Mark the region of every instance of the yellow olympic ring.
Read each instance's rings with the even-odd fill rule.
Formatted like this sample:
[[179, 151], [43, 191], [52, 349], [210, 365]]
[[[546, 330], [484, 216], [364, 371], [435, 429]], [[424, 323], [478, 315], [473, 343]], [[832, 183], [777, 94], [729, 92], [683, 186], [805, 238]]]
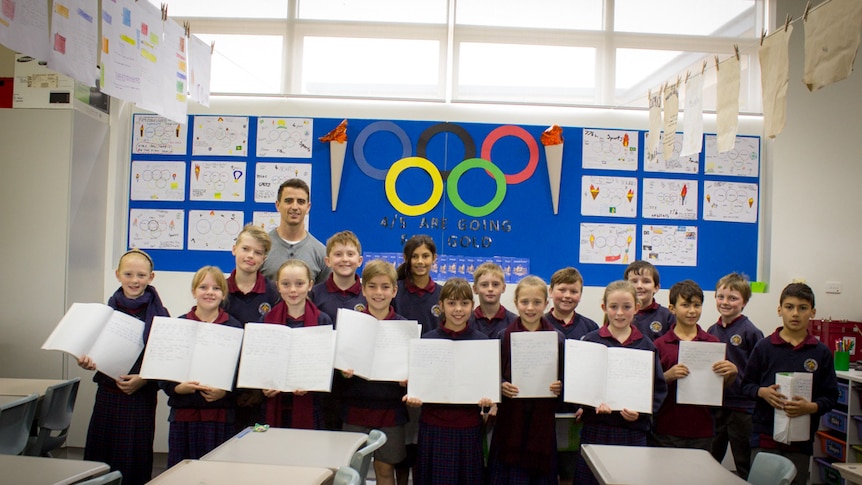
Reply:
[[[432, 162], [425, 158], [417, 157], [407, 157], [399, 160], [390, 167], [386, 175], [385, 182], [385, 190], [389, 201], [396, 210], [405, 215], [410, 216], [417, 216], [431, 211], [438, 203], [442, 197], [443, 191], [443, 181], [440, 172]], [[431, 194], [427, 200], [423, 203], [415, 205], [410, 205], [403, 202], [399, 197], [396, 191], [396, 182], [399, 175], [408, 168], [418, 168], [424, 170], [430, 177], [433, 185]]]

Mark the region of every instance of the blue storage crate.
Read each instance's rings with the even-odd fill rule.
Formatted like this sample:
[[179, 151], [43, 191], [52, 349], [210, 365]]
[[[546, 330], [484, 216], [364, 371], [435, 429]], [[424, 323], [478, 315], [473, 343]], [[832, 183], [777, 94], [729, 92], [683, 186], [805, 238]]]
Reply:
[[821, 430], [816, 433], [820, 440], [821, 448], [822, 452], [828, 456], [842, 462], [846, 461], [846, 455], [847, 447], [846, 442]]
[[841, 477], [840, 472], [835, 468], [831, 464], [828, 460], [820, 457], [813, 458], [818, 465], [821, 481], [828, 485], [844, 485], [844, 481]]
[[833, 410], [824, 414], [821, 419], [823, 426], [832, 429], [846, 435], [848, 429], [848, 417], [846, 413], [837, 410]]
[[838, 382], [838, 389], [839, 393], [837, 402], [838, 404], [847, 405], [848, 403], [849, 385], [844, 383]]

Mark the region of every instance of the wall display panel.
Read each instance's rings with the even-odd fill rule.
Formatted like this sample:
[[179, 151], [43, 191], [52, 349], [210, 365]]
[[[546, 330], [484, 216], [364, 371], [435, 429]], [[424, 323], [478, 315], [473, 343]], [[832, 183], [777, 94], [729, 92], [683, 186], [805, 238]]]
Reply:
[[[348, 139], [339, 179], [330, 157], [341, 152], [318, 140], [338, 126], [342, 119], [297, 117], [275, 118], [275, 124], [290, 127], [292, 137], [311, 147], [309, 153], [258, 147], [259, 142], [273, 138], [272, 117], [221, 117], [232, 138], [228, 150], [196, 150], [203, 142], [194, 139], [201, 125], [217, 140], [220, 117], [189, 117], [189, 130], [172, 130], [187, 137], [185, 153], [156, 150], [132, 150], [130, 186], [142, 183], [141, 168], [169, 166], [172, 180], [184, 194], [161, 198], [142, 197], [139, 189], [131, 191], [129, 245], [151, 250], [158, 270], [193, 271], [206, 264], [216, 264], [227, 272], [235, 266], [229, 243], [242, 223], [253, 222], [269, 229], [279, 224], [273, 201], [279, 182], [294, 175], [310, 183], [312, 190], [308, 228], [320, 241], [345, 228], [357, 233], [367, 259], [375, 256], [398, 261], [403, 244], [413, 234], [429, 234], [438, 246], [437, 280], [459, 275], [469, 278], [473, 268], [485, 261], [495, 261], [506, 269], [508, 281], [514, 283], [529, 272], [547, 280], [558, 267], [575, 266], [583, 273], [587, 286], [601, 286], [621, 277], [626, 263], [645, 258], [658, 266], [665, 287], [688, 277], [710, 289], [721, 276], [736, 270], [757, 277], [759, 170], [747, 168], [760, 163], [760, 137], [739, 136], [736, 143], [746, 152], [746, 171], [705, 170], [705, 153], [697, 156], [698, 169], [658, 171], [644, 165], [645, 131], [563, 126], [563, 147], [543, 147], [540, 140], [546, 126], [392, 120], [348, 119]], [[160, 224], [157, 231], [142, 231], [141, 214], [148, 218], [147, 228]], [[552, 184], [559, 184], [559, 203], [552, 201]], [[136, 114], [132, 124], [141, 127], [140, 117], [152, 115]], [[205, 171], [211, 177], [208, 185], [201, 183]], [[171, 170], [181, 163], [183, 172]]]

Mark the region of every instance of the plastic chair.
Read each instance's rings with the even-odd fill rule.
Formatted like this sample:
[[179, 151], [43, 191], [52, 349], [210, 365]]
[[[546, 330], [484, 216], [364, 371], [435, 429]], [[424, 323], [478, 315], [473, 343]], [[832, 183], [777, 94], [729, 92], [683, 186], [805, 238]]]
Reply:
[[793, 480], [797, 473], [796, 467], [790, 459], [778, 454], [765, 452], [760, 452], [755, 457], [751, 466], [747, 482], [754, 485], [789, 485]]
[[0, 406], [0, 454], [13, 455], [20, 455], [26, 447], [35, 414], [39, 396], [38, 394], [33, 394]]
[[350, 467], [357, 472], [360, 478], [360, 484], [365, 485], [368, 472], [374, 451], [378, 449], [386, 443], [387, 439], [386, 435], [381, 430], [370, 430], [365, 446], [356, 451], [350, 461]]
[[333, 485], [361, 485], [362, 480], [358, 472], [352, 468], [347, 466], [339, 467], [334, 477]]
[[121, 485], [122, 481], [122, 476], [121, 472], [116, 470], [106, 474], [86, 480], [80, 482], [76, 482], [76, 485]]
[[24, 454], [32, 456], [51, 456], [50, 451], [57, 449], [65, 443], [73, 415], [80, 378], [76, 378], [48, 387], [42, 401], [40, 410], [36, 420], [36, 432], [31, 436]]

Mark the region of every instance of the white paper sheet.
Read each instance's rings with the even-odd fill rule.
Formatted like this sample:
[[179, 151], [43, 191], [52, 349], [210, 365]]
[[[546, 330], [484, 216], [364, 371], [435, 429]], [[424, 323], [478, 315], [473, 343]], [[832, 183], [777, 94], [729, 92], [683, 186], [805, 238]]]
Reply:
[[337, 315], [338, 328], [336, 344], [335, 368], [343, 370], [352, 369], [356, 375], [370, 380], [393, 381], [400, 381], [408, 379], [409, 341], [420, 337], [422, 327], [415, 321], [381, 321], [368, 314], [340, 308]]
[[99, 303], [74, 303], [42, 346], [41, 349], [62, 351], [79, 358], [83, 355], [88, 355], [96, 365], [99, 371], [115, 379], [129, 371], [144, 348], [143, 339], [144, 322]]
[[664, 98], [663, 103], [663, 132], [662, 137], [663, 153], [664, 159], [671, 159], [673, 155], [678, 120], [679, 104], [679, 82], [666, 85], [663, 94]]
[[238, 386], [243, 388], [272, 389], [288, 392], [299, 390], [329, 392], [331, 388], [331, 383], [335, 343], [335, 333], [331, 326], [320, 326], [295, 328], [279, 325], [256, 323], [248, 323], [245, 328], [245, 333], [239, 367]]
[[859, 26], [862, 22], [862, 3], [857, 0], [832, 0], [828, 2], [824, 2], [811, 10], [805, 23], [804, 48], [805, 55], [803, 81], [810, 91], [815, 91], [830, 84], [843, 80], [851, 74], [857, 51], [862, 40], [862, 31]]
[[69, 76], [81, 83], [91, 87], [95, 87], [98, 74], [98, 65], [97, 61], [99, 16], [98, 4], [96, 0], [54, 0], [53, 5], [50, 38], [49, 43], [51, 48], [47, 61], [50, 69]]
[[408, 394], [429, 403], [470, 403], [477, 404], [482, 398], [488, 398], [495, 402], [500, 402], [500, 343], [498, 339], [484, 340], [456, 341], [441, 339], [415, 339], [410, 341], [410, 359], [408, 387]]
[[718, 142], [718, 152], [725, 152], [733, 149], [738, 127], [740, 83], [740, 64], [738, 59], [733, 56], [720, 64], [717, 74], [717, 95], [716, 118]]
[[762, 94], [764, 122], [764, 130], [767, 137], [773, 138], [784, 129], [786, 118], [786, 98], [789, 80], [789, 56], [788, 47], [791, 35], [793, 31], [793, 26], [789, 25], [786, 30], [780, 29], [764, 39], [762, 44], [758, 51], [761, 71]]
[[[774, 430], [773, 439], [778, 442], [786, 444], [799, 441], [806, 441], [810, 439], [810, 423], [811, 415], [808, 414], [791, 418], [781, 409], [774, 409]], [[812, 396], [813, 374], [805, 372], [795, 372], [793, 373], [776, 373], [776, 383], [779, 387], [778, 391], [789, 399], [798, 396], [810, 401]]]
[[614, 411], [626, 409], [649, 414], [653, 412], [653, 396], [655, 361], [654, 353], [650, 351], [617, 347], [609, 348], [597, 343], [566, 339], [564, 401], [597, 407], [604, 402]]
[[689, 370], [689, 375], [677, 381], [677, 391], [676, 402], [683, 404], [689, 404], [715, 406], [721, 406], [724, 386], [724, 379], [712, 370], [712, 365], [716, 362], [725, 360], [726, 350], [726, 343], [711, 342], [681, 341], [679, 347], [679, 355], [678, 362], [685, 365]]
[[204, 106], [209, 106], [210, 94], [211, 65], [212, 47], [193, 34], [189, 39], [190, 44], [189, 51], [189, 77], [190, 99]]
[[46, 34], [49, 30], [48, 13], [48, 3], [38, 1], [21, 1], [15, 2], [7, 0], [3, 2], [0, 11], [0, 43], [13, 51], [22, 53], [40, 60], [47, 60], [50, 50], [49, 38]]
[[687, 80], [685, 84], [685, 105], [683, 119], [683, 143], [680, 155], [682, 157], [693, 155], [700, 153], [702, 149], [703, 127], [703, 111], [702, 107], [703, 93], [703, 75], [695, 75]]
[[516, 332], [511, 334], [511, 368], [512, 384], [518, 387], [518, 393], [517, 398], [531, 398], [556, 397], [550, 390], [550, 385], [558, 380], [558, 337], [556, 332], [544, 331], [534, 332]]
[[160, 379], [178, 382], [195, 381], [202, 385], [227, 390], [232, 389], [238, 359], [243, 337], [243, 329], [178, 318], [155, 317], [150, 332], [141, 369], [141, 376], [148, 379]]

